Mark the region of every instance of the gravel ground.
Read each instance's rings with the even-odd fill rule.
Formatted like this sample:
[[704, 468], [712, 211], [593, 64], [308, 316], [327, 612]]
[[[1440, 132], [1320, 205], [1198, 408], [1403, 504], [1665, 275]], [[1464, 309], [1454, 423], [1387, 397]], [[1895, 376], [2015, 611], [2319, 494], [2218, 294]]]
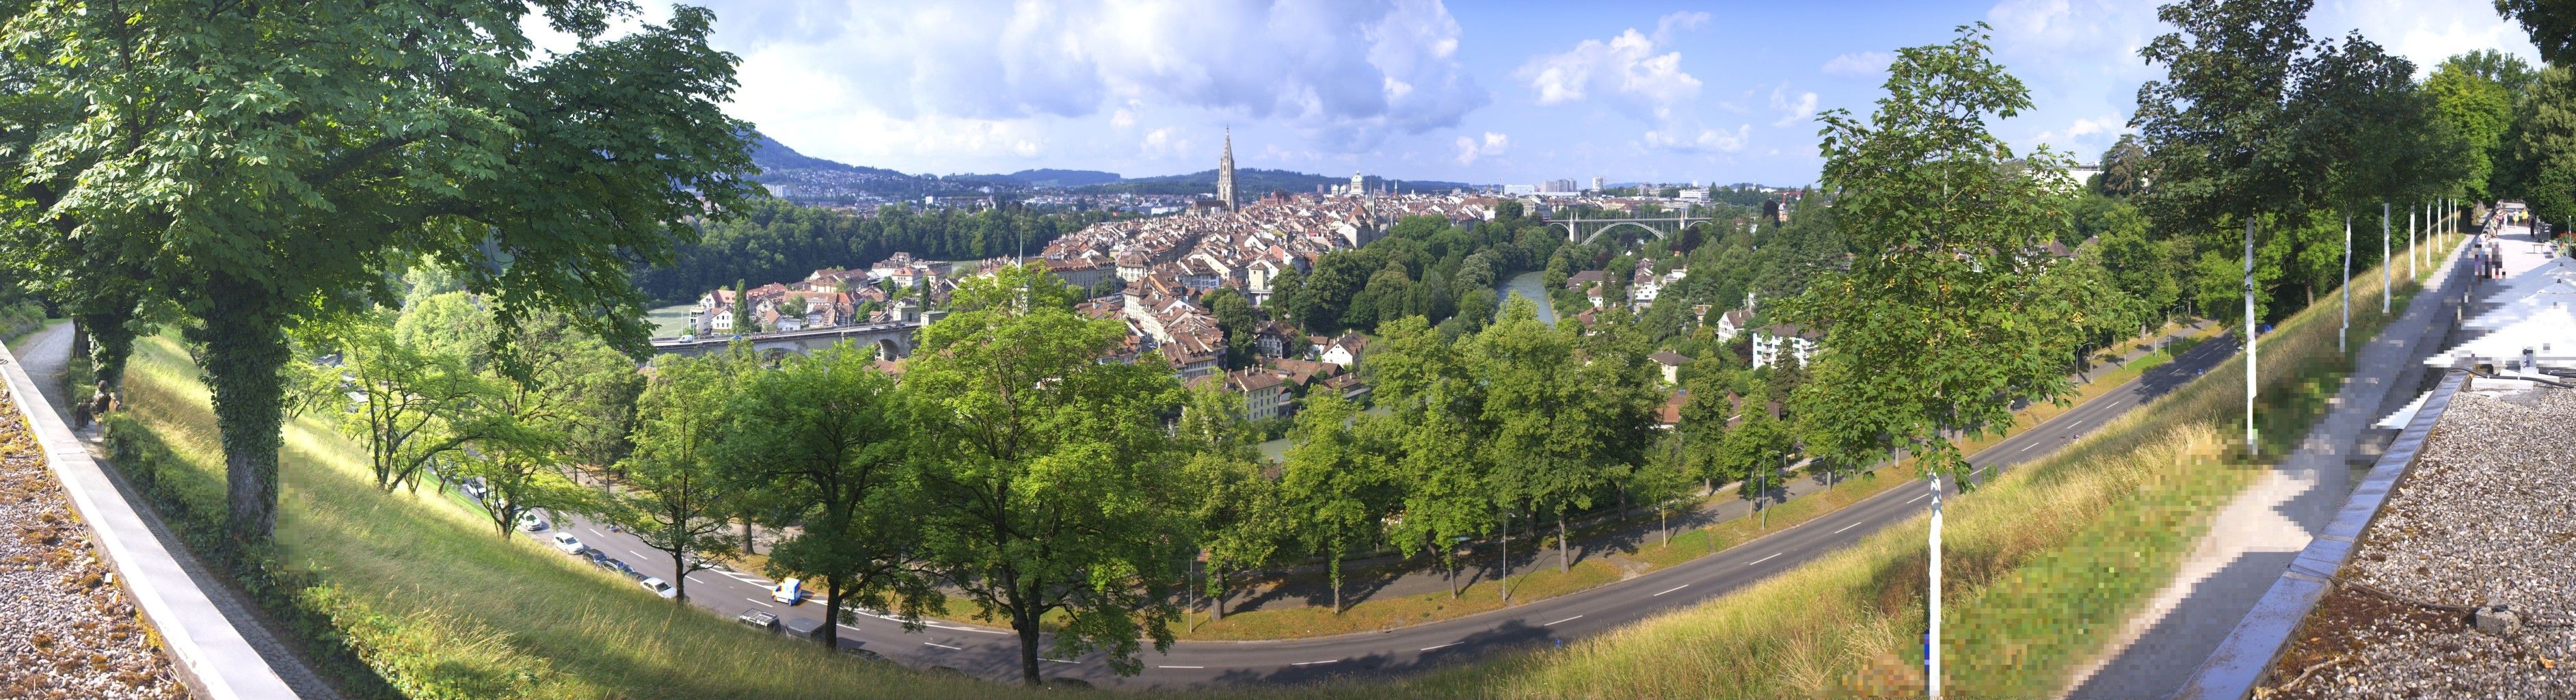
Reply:
[[[2576, 698], [2576, 390], [2534, 389], [2492, 398], [2464, 393], [2453, 399], [2415, 465], [2362, 538], [2354, 558], [2339, 575], [2347, 582], [2321, 601], [2257, 698]], [[2473, 629], [2467, 608], [2502, 604], [2526, 622], [2518, 633], [2500, 637]]]
[[64, 495], [7, 396], [0, 396], [0, 534], [0, 622], [0, 698], [183, 698], [188, 696], [159, 647], [87, 540], [86, 528], [75, 519]]

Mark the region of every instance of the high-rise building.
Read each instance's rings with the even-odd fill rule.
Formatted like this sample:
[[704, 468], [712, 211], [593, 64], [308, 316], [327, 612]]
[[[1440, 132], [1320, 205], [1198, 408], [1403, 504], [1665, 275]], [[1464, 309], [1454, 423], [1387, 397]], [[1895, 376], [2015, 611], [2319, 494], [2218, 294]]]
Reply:
[[1235, 210], [1238, 204], [1236, 190], [1235, 167], [1231, 149], [1230, 126], [1225, 131], [1223, 150], [1217, 172], [1217, 197], [1228, 210]]
[[1606, 190], [1606, 182], [1604, 177], [1596, 176], [1591, 179], [1591, 187], [1592, 191], [1598, 192]]

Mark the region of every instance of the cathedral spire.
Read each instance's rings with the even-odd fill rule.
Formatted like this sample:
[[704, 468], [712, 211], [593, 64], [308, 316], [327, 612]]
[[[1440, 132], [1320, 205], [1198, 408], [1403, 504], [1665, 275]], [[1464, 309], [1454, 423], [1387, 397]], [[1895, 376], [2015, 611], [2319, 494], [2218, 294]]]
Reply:
[[1239, 204], [1236, 188], [1235, 169], [1231, 146], [1230, 125], [1225, 130], [1224, 145], [1217, 172], [1217, 198], [1229, 210], [1235, 210]]

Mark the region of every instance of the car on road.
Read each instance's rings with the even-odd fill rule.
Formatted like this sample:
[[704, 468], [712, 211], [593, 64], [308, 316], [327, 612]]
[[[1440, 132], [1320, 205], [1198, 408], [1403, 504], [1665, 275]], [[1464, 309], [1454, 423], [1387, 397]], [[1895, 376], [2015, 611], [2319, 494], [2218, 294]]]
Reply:
[[601, 555], [593, 559], [593, 563], [604, 569], [612, 571], [623, 571], [631, 568], [620, 560], [605, 556], [603, 552]]
[[661, 598], [670, 599], [676, 597], [676, 590], [673, 585], [657, 577], [645, 577], [637, 581], [640, 587], [653, 592]]
[[550, 538], [554, 547], [568, 554], [582, 554], [587, 548], [579, 539], [568, 533], [562, 532], [557, 532]]
[[476, 501], [481, 501], [488, 492], [482, 477], [471, 477], [460, 483], [459, 488], [466, 495]]
[[735, 621], [742, 624], [774, 633], [780, 630], [780, 619], [775, 615], [761, 610], [747, 610], [736, 617]]
[[606, 562], [608, 558], [604, 551], [593, 548], [586, 548], [576, 556], [584, 557], [587, 561], [595, 566], [606, 568]]
[[518, 519], [518, 526], [522, 531], [534, 532], [546, 530], [549, 526], [546, 520], [540, 517], [533, 512], [522, 512]]
[[774, 601], [794, 605], [802, 602], [807, 596], [807, 592], [802, 588], [800, 579], [794, 578], [786, 578], [771, 587], [771, 594]]

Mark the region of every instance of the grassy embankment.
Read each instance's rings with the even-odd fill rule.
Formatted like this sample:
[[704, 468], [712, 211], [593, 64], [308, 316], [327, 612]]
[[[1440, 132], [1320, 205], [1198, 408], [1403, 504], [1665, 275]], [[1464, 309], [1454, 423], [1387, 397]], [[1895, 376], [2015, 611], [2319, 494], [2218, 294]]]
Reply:
[[[277, 560], [290, 570], [290, 633], [315, 641], [326, 674], [349, 676], [334, 660], [358, 659], [353, 696], [434, 698], [1003, 697], [1021, 693], [1013, 688], [841, 658], [668, 603], [526, 540], [501, 538], [449, 500], [374, 491], [362, 470], [360, 452], [312, 416], [288, 425]], [[2229, 365], [2030, 468], [2013, 471], [1953, 505], [1947, 535], [1950, 683], [1959, 692], [2045, 693], [2166, 578], [2201, 528], [2198, 518], [2255, 474], [2225, 447], [2241, 397], [2241, 365]], [[1553, 651], [1521, 654], [1383, 685], [1190, 693], [1194, 697], [1700, 697], [1729, 694], [1902, 692], [1917, 665], [1911, 650], [1921, 615], [1923, 521], [1917, 520], [1743, 592]], [[222, 477], [205, 390], [177, 342], [163, 335], [141, 341], [128, 386], [133, 420], [169, 447], [168, 457], [124, 470], [150, 470], [163, 510], [186, 529], [221, 522]], [[2343, 366], [2332, 349], [2332, 305], [2302, 313], [2265, 340], [2268, 454], [2277, 454], [2321, 408]], [[2357, 308], [2365, 338], [2385, 321]]]
[[[1523, 604], [1598, 587], [1706, 556], [1829, 514], [1895, 487], [1916, 483], [1909, 479], [1873, 475], [1843, 481], [1828, 491], [1814, 493], [1768, 507], [1767, 523], [1757, 518], [1737, 518], [1694, 529], [1675, 529], [1669, 543], [1651, 534], [1632, 549], [1590, 554], [1562, 573], [1551, 567], [1509, 577], [1514, 604]], [[1219, 621], [1196, 614], [1182, 639], [1249, 640], [1326, 636], [1424, 624], [1502, 609], [1501, 588], [1488, 579], [1464, 586], [1455, 600], [1445, 591], [1399, 596], [1372, 597], [1350, 605], [1338, 616], [1327, 606], [1288, 605], [1231, 613]], [[1962, 442], [1965, 452], [1976, 452], [2104, 394], [2171, 360], [2166, 352], [2150, 352], [2080, 386], [2068, 405], [2040, 404], [2018, 411], [2013, 432]], [[1638, 520], [1599, 522], [1574, 534], [1578, 541], [1613, 528], [1636, 527]], [[2173, 345], [2172, 354], [2184, 352], [2222, 329], [2214, 325]], [[1516, 550], [1553, 552], [1553, 534], [1532, 543], [1514, 542]], [[2104, 360], [2114, 360], [2145, 340], [2131, 340], [2102, 353]], [[1728, 490], [1697, 505], [1707, 507], [1737, 498]], [[1912, 475], [1910, 460], [1882, 471], [1898, 475]], [[1420, 567], [1418, 559], [1390, 565], [1405, 571]], [[1356, 569], [1351, 580], [1365, 580], [1379, 573]], [[1491, 557], [1490, 550], [1480, 550], [1478, 556]]]
[[[2243, 359], [2238, 358], [2058, 453], [2005, 475], [1950, 504], [1945, 525], [1945, 691], [1970, 696], [2043, 696], [2060, 689], [2073, 665], [2095, 652], [2140, 604], [2168, 581], [2182, 556], [2208, 527], [2204, 517], [2263, 471], [2264, 462], [2286, 453], [2321, 413], [2351, 367], [2334, 346], [2339, 306], [2325, 302], [2295, 315], [2263, 340], [2262, 458], [2249, 460], [2241, 450]], [[1792, 572], [1718, 600], [1574, 644], [1424, 679], [1433, 686], [1462, 683], [1475, 673], [1486, 695], [1505, 697], [1655, 697], [1904, 694], [1920, 690], [1926, 521], [1919, 517]], [[2390, 319], [2359, 303], [2380, 290], [2376, 270], [2354, 276], [2354, 337], [2369, 338]]]

